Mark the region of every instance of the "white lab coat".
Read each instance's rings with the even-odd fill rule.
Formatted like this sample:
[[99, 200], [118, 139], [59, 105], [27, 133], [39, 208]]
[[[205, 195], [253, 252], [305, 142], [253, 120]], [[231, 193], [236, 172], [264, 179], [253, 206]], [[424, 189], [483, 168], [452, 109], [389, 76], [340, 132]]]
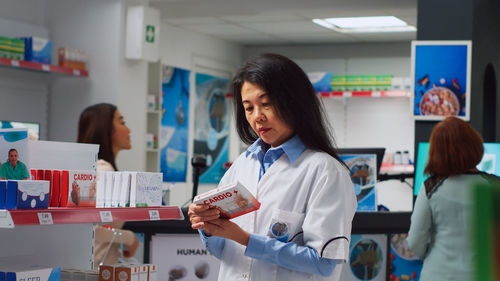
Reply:
[[[220, 185], [225, 185], [238, 181], [248, 188], [261, 203], [260, 209], [232, 220], [249, 233], [268, 235], [271, 223], [277, 220], [287, 222], [291, 232], [289, 241], [315, 249], [322, 257], [347, 261], [348, 259], [351, 224], [357, 205], [354, 189], [347, 170], [341, 163], [326, 153], [306, 149], [291, 165], [285, 152], [268, 170], [258, 182], [260, 162], [250, 154], [247, 158], [245, 152], [241, 154], [222, 178]], [[274, 264], [250, 258], [244, 255], [246, 247], [231, 240], [227, 239], [222, 253], [219, 280], [230, 281], [244, 280], [263, 281], [270, 281], [339, 280], [343, 263], [337, 264], [335, 271], [329, 278], [290, 270]]]

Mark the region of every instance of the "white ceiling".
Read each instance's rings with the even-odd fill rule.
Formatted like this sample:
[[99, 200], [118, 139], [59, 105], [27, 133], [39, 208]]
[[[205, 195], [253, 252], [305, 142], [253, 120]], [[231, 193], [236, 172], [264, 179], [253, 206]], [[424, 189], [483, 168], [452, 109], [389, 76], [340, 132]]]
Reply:
[[340, 43], [407, 41], [416, 39], [416, 32], [406, 32], [370, 34], [344, 34], [323, 28], [313, 23], [312, 18], [319, 18], [363, 16], [378, 16], [391, 15], [397, 17], [416, 27], [417, 15], [417, 0], [150, 0], [150, 6], [160, 9], [162, 22], [167, 24], [249, 46], [266, 45]]

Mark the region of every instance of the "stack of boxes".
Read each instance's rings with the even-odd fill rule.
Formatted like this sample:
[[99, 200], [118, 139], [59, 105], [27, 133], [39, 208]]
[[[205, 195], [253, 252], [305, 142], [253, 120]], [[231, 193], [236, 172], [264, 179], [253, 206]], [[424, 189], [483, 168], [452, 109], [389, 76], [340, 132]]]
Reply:
[[21, 39], [20, 39], [5, 37], [0, 36], [0, 57], [3, 58], [18, 60], [24, 60], [25, 58], [25, 41]]
[[375, 91], [390, 90], [392, 86], [392, 75], [332, 75], [332, 91]]
[[99, 266], [99, 281], [157, 281], [157, 269], [156, 265], [152, 264], [133, 265], [129, 264], [118, 264], [114, 265], [103, 265]]
[[[33, 36], [29, 37], [13, 38], [0, 36], [0, 58], [4, 58], [16, 60], [22, 60], [45, 64], [51, 64], [52, 46], [52, 41], [48, 39]], [[81, 70], [86, 70], [88, 62], [88, 57], [85, 51], [72, 48], [58, 48], [58, 65], [64, 67]]]

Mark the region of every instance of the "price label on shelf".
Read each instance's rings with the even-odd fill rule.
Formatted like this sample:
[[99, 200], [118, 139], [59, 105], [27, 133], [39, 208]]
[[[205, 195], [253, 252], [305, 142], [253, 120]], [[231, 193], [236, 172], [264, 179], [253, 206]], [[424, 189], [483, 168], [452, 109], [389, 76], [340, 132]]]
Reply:
[[19, 61], [17, 60], [12, 60], [11, 63], [11, 65], [15, 67], [19, 67]]
[[111, 211], [100, 211], [101, 222], [105, 223], [106, 222], [112, 222], [113, 220]]
[[382, 96], [381, 92], [377, 91], [373, 91], [372, 93], [372, 97], [381, 97]]
[[52, 225], [53, 223], [53, 221], [51, 213], [38, 213], [39, 223], [41, 225]]
[[75, 76], [80, 76], [80, 70], [76, 69], [75, 70], [74, 68], [73, 73]]
[[159, 211], [157, 210], [149, 210], [150, 221], [151, 220], [160, 220], [160, 218]]
[[50, 71], [50, 66], [45, 64], [42, 64], [42, 70], [44, 71], [48, 71], [46, 72]]

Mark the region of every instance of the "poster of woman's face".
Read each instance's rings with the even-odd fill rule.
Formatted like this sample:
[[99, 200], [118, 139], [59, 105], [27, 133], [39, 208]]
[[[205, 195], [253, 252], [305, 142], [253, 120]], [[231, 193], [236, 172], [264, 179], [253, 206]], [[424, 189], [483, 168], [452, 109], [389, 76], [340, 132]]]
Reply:
[[0, 129], [0, 180], [23, 180], [30, 179], [29, 167], [29, 163], [28, 156], [29, 158], [28, 145], [28, 129]]

